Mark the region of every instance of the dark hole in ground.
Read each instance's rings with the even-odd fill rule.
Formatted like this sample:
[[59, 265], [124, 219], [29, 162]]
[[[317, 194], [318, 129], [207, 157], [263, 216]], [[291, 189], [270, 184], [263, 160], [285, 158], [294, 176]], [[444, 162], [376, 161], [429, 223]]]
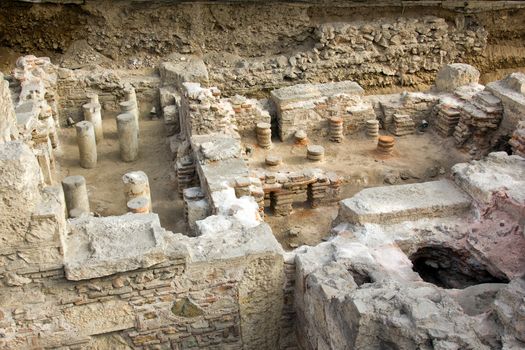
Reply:
[[409, 258], [413, 264], [413, 270], [417, 272], [424, 281], [431, 283], [443, 288], [453, 288], [462, 289], [474, 285], [484, 283], [507, 283], [510, 281], [504, 276], [495, 276], [488, 271], [485, 265], [476, 259], [468, 252], [464, 250], [457, 251], [447, 247], [435, 246], [430, 246], [421, 248]]
[[358, 269], [348, 269], [354, 280], [357, 285], [360, 286], [366, 283], [371, 283], [373, 282], [371, 278], [366, 271], [365, 271]]

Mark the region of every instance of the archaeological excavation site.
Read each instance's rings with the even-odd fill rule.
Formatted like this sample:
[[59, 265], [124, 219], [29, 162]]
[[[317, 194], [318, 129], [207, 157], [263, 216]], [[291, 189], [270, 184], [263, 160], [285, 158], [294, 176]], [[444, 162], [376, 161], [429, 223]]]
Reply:
[[158, 349], [343, 350], [525, 350], [525, 1], [281, 0], [178, 1], [174, 0], [0, 0], [0, 350]]

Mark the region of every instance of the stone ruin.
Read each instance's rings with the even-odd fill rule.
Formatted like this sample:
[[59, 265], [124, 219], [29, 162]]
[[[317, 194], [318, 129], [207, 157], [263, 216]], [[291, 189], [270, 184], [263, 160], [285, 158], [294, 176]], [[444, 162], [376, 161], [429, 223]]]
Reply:
[[[452, 30], [443, 18], [406, 19], [401, 17], [394, 21], [320, 24], [315, 32], [315, 49], [286, 58], [231, 69], [190, 54], [173, 56], [158, 65], [158, 74], [131, 77], [107, 68], [68, 69], [45, 57], [21, 56], [9, 74], [0, 79], [0, 349], [525, 349], [525, 74], [516, 72], [484, 85], [480, 83], [480, 71], [470, 64], [452, 62], [464, 52], [481, 52], [487, 43], [486, 30], [466, 31], [460, 20]], [[332, 61], [340, 61], [363, 74], [374, 70], [390, 80], [395, 65], [413, 73], [424, 67], [435, 75], [431, 89], [383, 94], [369, 92], [357, 81], [340, 79], [337, 68], [322, 82], [290, 84], [287, 77], [307, 76]], [[269, 89], [263, 97], [247, 93], [247, 86]], [[410, 49], [411, 58], [395, 55], [401, 49]]]

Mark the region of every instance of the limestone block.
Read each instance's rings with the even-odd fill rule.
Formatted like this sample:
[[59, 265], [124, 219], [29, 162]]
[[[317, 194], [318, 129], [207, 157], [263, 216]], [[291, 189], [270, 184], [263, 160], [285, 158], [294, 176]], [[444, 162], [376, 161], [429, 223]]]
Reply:
[[240, 158], [242, 149], [241, 144], [239, 140], [226, 135], [215, 135], [196, 135], [192, 136], [191, 141], [193, 149], [197, 151], [198, 158], [205, 162], [224, 160], [236, 158]]
[[518, 91], [524, 88], [522, 84], [520, 89], [518, 85], [522, 83], [522, 74], [515, 73], [510, 75], [505, 79], [488, 83], [485, 89], [500, 99], [503, 106], [503, 117], [498, 130], [498, 134], [510, 136], [520, 122], [525, 120], [525, 93]]
[[97, 302], [84, 305], [74, 306], [64, 310], [64, 319], [81, 334], [86, 335], [93, 335], [112, 332], [126, 329], [134, 327], [135, 323], [135, 316], [132, 308], [126, 300], [111, 300], [104, 302]]
[[280, 254], [266, 256], [252, 260], [247, 266], [244, 271], [244, 275], [239, 285], [239, 308], [241, 320], [241, 330], [244, 347], [252, 349], [276, 349], [279, 331], [279, 321], [281, 317], [283, 305], [283, 290], [282, 286], [284, 281], [283, 258]]
[[37, 124], [37, 118], [40, 113], [39, 103], [33, 100], [29, 100], [31, 101], [26, 101], [18, 105], [15, 110], [16, 116], [16, 122], [18, 126], [20, 133], [24, 134], [31, 132], [33, 128], [35, 128]]
[[163, 108], [163, 118], [167, 134], [167, 136], [171, 136], [179, 132], [180, 131], [180, 127], [178, 110], [176, 105], [168, 105]]
[[452, 92], [457, 88], [464, 85], [473, 84], [477, 84], [480, 76], [480, 72], [474, 67], [467, 64], [457, 63], [449, 64], [441, 68], [436, 77], [435, 84], [438, 91], [443, 91]]
[[339, 222], [364, 223], [380, 223], [385, 224], [425, 218], [451, 216], [465, 211], [470, 207], [471, 199], [468, 195], [459, 190], [453, 183], [447, 180], [430, 182], [363, 189], [351, 198], [340, 201]]
[[161, 109], [162, 109], [167, 106], [172, 105], [180, 105], [180, 96], [179, 94], [173, 86], [167, 86], [159, 88], [159, 101]]
[[356, 82], [350, 81], [342, 81], [340, 82], [336, 82], [321, 84], [300, 84], [288, 87], [277, 89], [271, 92], [272, 99], [276, 102], [278, 106], [282, 106], [288, 104], [299, 101], [342, 94], [355, 95], [361, 95], [365, 92]]
[[495, 152], [489, 154], [486, 158], [479, 161], [472, 161], [468, 163], [460, 163], [453, 166], [452, 171], [455, 180], [459, 187], [460, 187], [479, 202], [486, 203], [490, 202], [495, 192], [499, 191], [503, 191], [513, 200], [521, 204], [525, 203], [525, 159], [515, 155], [510, 156], [503, 152]]
[[169, 85], [174, 84], [180, 87], [183, 82], [197, 82], [206, 85], [208, 81], [208, 72], [203, 60], [195, 56], [183, 56], [178, 59], [161, 63], [159, 69], [161, 80], [163, 85]]
[[525, 74], [520, 72], [515, 72], [517, 73], [512, 73], [505, 79], [508, 86], [517, 92], [525, 95]]
[[187, 220], [190, 231], [195, 232], [196, 228], [196, 222], [205, 219], [210, 213], [210, 207], [208, 201], [205, 199], [201, 199], [199, 200], [187, 201]]
[[194, 302], [190, 298], [186, 297], [175, 301], [171, 309], [171, 311], [174, 315], [182, 317], [195, 317], [203, 315], [204, 311]]
[[24, 239], [29, 243], [36, 243], [41, 244], [46, 243], [58, 246], [60, 239], [64, 237], [66, 225], [66, 208], [64, 196], [61, 186], [51, 186], [45, 188], [42, 192], [42, 199], [36, 207], [31, 217], [31, 222], [27, 233]]
[[[514, 346], [525, 343], [525, 310], [523, 306], [523, 301], [525, 297], [525, 279], [522, 277], [512, 281], [502, 290], [498, 294], [494, 303], [494, 308], [499, 320], [505, 327], [506, 335], [504, 339]], [[519, 343], [514, 340], [515, 339], [519, 340]]]
[[70, 233], [65, 244], [65, 265], [66, 277], [71, 280], [80, 280], [110, 275], [115, 273], [149, 267], [167, 260], [164, 237], [166, 232], [161, 227], [157, 214], [130, 214], [116, 217], [87, 217], [70, 220]]
[[108, 334], [102, 334], [95, 337], [91, 337], [89, 345], [90, 349], [110, 349], [129, 350], [134, 349], [129, 345], [124, 337], [118, 333], [110, 333]]
[[[249, 170], [243, 159], [235, 158], [220, 161], [204, 164], [198, 164], [197, 169], [201, 182], [201, 186], [206, 192], [211, 193], [229, 188], [229, 183], [233, 184], [236, 178], [243, 177], [247, 177], [249, 174]], [[213, 203], [213, 197], [212, 199], [211, 207], [215, 207], [215, 203]]]
[[243, 257], [253, 254], [283, 254], [282, 248], [275, 238], [270, 227], [265, 222], [251, 228], [239, 228], [235, 226], [235, 220], [219, 215], [214, 215], [197, 222], [197, 226], [205, 220], [206, 229], [202, 224], [200, 228], [204, 233], [193, 240], [195, 243], [188, 247], [191, 262], [207, 261], [215, 259], [226, 259]]
[[18, 251], [17, 255], [25, 264], [16, 268], [17, 271], [35, 270], [41, 269], [43, 270], [61, 268], [63, 261], [63, 256], [58, 242], [53, 246], [45, 246], [41, 244], [33, 247]]
[[0, 199], [0, 213], [2, 213], [2, 220], [0, 220], [0, 241], [2, 245], [10, 245], [23, 241], [28, 229], [31, 215], [35, 207], [41, 198], [39, 189], [42, 179], [39, 165], [37, 160], [30, 148], [25, 144], [19, 141], [12, 141], [0, 144]]
[[8, 82], [4, 78], [2, 73], [0, 73], [0, 143], [7, 142], [18, 138], [17, 122]]
[[[476, 321], [464, 314], [462, 310], [446, 291], [431, 284], [421, 282], [416, 274], [410, 268], [410, 262], [400, 249], [395, 247], [408, 262], [408, 266], [403, 262], [402, 268], [410, 271], [416, 278], [403, 274], [395, 275], [399, 256], [385, 256], [384, 252], [376, 248], [370, 249], [363, 245], [339, 236], [330, 242], [323, 243], [315, 247], [305, 247], [296, 251], [296, 275], [295, 298], [298, 337], [305, 340], [307, 348], [315, 348], [322, 343], [325, 349], [343, 349], [349, 346], [358, 349], [380, 349], [387, 343], [389, 348], [410, 349], [421, 348], [423, 344], [430, 341], [441, 349], [456, 349], [473, 347], [477, 349], [488, 349], [474, 330]], [[384, 262], [381, 267], [377, 264], [382, 258]], [[387, 249], [391, 244], [382, 242]]]
[[5, 284], [8, 286], [21, 286], [30, 283], [32, 280], [28, 278], [19, 275], [15, 273], [6, 273], [4, 279]]

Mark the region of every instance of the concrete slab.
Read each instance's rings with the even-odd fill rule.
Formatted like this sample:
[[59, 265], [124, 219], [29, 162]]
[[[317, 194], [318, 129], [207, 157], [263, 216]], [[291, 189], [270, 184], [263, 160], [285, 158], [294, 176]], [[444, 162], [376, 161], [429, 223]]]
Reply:
[[460, 190], [451, 182], [446, 180], [394, 186], [370, 188], [362, 190], [353, 197], [340, 201], [339, 221], [362, 224], [367, 223], [379, 223], [386, 224], [425, 218], [451, 216], [467, 210], [471, 203], [471, 198]]

